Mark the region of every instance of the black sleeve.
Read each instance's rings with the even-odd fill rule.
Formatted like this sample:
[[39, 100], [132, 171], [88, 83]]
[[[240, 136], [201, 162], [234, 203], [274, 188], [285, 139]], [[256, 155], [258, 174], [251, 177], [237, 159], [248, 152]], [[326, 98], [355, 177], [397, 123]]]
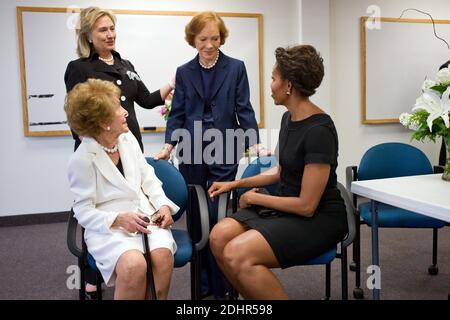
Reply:
[[[80, 69], [80, 67], [76, 65], [74, 61], [71, 61], [68, 65], [65, 72], [64, 79], [66, 87], [66, 91], [69, 92], [73, 87], [79, 83], [85, 82], [87, 77], [85, 75]], [[75, 141], [74, 150], [75, 151], [81, 143], [81, 141], [76, 133], [71, 129], [71, 132], [73, 137]]]
[[333, 165], [336, 161], [336, 153], [337, 147], [336, 142], [337, 140], [330, 128], [323, 126], [317, 126], [310, 129], [307, 134], [305, 138], [304, 153], [305, 164], [310, 164], [314, 163], [319, 164], [328, 164]]
[[77, 66], [75, 62], [71, 61], [68, 65], [65, 72], [64, 79], [66, 87], [66, 91], [68, 92], [77, 84], [83, 82], [85, 82], [87, 79], [86, 75], [81, 71], [79, 66]]
[[[160, 90], [157, 90], [151, 93], [149, 91], [145, 85], [142, 80], [140, 81], [137, 82], [138, 88], [137, 93], [136, 100], [135, 100], [137, 104], [146, 109], [151, 109], [157, 106], [164, 105], [165, 101], [161, 98]], [[132, 70], [137, 74], [137, 73], [132, 63], [128, 61], [130, 65]]]

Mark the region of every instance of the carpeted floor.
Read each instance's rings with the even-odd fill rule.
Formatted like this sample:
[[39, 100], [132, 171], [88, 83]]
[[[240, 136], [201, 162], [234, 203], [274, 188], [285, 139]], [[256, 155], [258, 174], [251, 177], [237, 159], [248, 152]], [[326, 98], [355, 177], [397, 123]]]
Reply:
[[[0, 228], [0, 299], [27, 299], [52, 300], [56, 299], [73, 300], [79, 299], [77, 290], [68, 290], [66, 283], [70, 275], [65, 271], [71, 266], [76, 265], [77, 261], [68, 250], [66, 244], [66, 223], [46, 224]], [[380, 229], [381, 296], [382, 299], [417, 300], [445, 300], [450, 291], [450, 227], [440, 229], [438, 258], [439, 272], [437, 276], [428, 276], [427, 269], [431, 262], [431, 250], [432, 234], [431, 230], [403, 229]], [[323, 298], [325, 290], [324, 266], [312, 266], [310, 267], [296, 267], [284, 270], [275, 270], [292, 300], [314, 300]], [[190, 299], [189, 276], [189, 265], [174, 271], [169, 299], [177, 300]], [[365, 271], [370, 262], [370, 229], [366, 226], [362, 226], [362, 284], [366, 299], [371, 299], [371, 291], [365, 286], [368, 275]], [[340, 272], [340, 260], [334, 260], [332, 267], [332, 299], [341, 299]], [[349, 271], [349, 297], [353, 300], [354, 273]], [[105, 288], [104, 299], [113, 299], [113, 288]], [[351, 247], [348, 255], [351, 257]]]

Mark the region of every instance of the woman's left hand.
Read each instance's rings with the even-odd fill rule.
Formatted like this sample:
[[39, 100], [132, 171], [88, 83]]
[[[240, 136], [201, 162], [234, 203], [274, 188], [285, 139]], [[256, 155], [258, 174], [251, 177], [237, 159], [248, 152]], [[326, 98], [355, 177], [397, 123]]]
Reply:
[[258, 189], [256, 188], [252, 188], [252, 189], [246, 192], [242, 195], [241, 196], [239, 200], [239, 207], [242, 208], [247, 208], [254, 204], [251, 200], [253, 200], [256, 193]]
[[160, 228], [167, 228], [171, 227], [174, 223], [174, 220], [173, 220], [171, 211], [169, 207], [165, 205], [164, 205], [159, 209], [159, 213], [161, 217], [161, 221], [159, 225]]

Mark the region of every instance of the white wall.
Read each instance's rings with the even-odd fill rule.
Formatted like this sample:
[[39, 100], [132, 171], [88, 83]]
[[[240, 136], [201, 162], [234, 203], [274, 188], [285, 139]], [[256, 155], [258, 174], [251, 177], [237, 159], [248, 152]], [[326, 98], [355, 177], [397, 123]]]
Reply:
[[[66, 175], [66, 165], [73, 148], [72, 137], [23, 137], [20, 74], [15, 6], [66, 7], [75, 5], [82, 7], [93, 5], [93, 1], [53, 0], [33, 1], [5, 0], [0, 2], [0, 25], [2, 32], [2, 50], [0, 50], [0, 58], [3, 75], [0, 80], [2, 108], [3, 113], [0, 129], [0, 147], [1, 151], [0, 174], [1, 179], [0, 190], [0, 216], [66, 211], [71, 207], [72, 197], [69, 191]], [[301, 38], [300, 31], [299, 16], [301, 0], [283, 0], [281, 6], [278, 1], [264, 0], [198, 0], [194, 1], [174, 0], [159, 0], [149, 1], [129, 0], [113, 0], [95, 1], [95, 5], [108, 8], [127, 9], [183, 11], [194, 11], [211, 10], [229, 12], [247, 12], [264, 14], [264, 68], [265, 120], [266, 128], [278, 128], [280, 119], [284, 109], [274, 107], [269, 91], [270, 76], [274, 58], [273, 51], [277, 47], [296, 43]], [[144, 140], [146, 155], [151, 155], [158, 151], [163, 142], [163, 134], [144, 134]], [[55, 39], [55, 54], [58, 54], [58, 39]], [[149, 84], [150, 89], [156, 89], [156, 84]], [[119, 27], [117, 36], [121, 36]], [[186, 56], [186, 61], [191, 58]]]
[[[330, 40], [330, 58], [328, 66], [325, 58], [326, 71], [330, 75], [329, 82], [324, 82], [316, 99], [322, 94], [320, 102], [327, 103], [326, 95], [330, 94], [330, 108], [322, 104], [325, 110], [329, 110], [335, 122], [338, 131], [340, 142], [340, 149], [338, 173], [338, 180], [345, 181], [344, 171], [346, 166], [359, 163], [361, 156], [367, 149], [376, 144], [389, 141], [395, 141], [413, 144], [426, 153], [432, 163], [437, 164], [440, 144], [415, 142], [410, 142], [411, 132], [398, 124], [372, 125], [361, 125], [360, 105], [361, 97], [360, 40], [359, 17], [367, 15], [367, 8], [372, 5], [377, 5], [381, 10], [381, 17], [399, 17], [402, 11], [407, 8], [415, 8], [428, 12], [436, 19], [450, 19], [450, 0], [433, 0], [429, 1], [409, 0], [303, 0], [303, 40], [318, 46], [324, 55], [327, 50], [326, 38]], [[409, 10], [403, 18], [427, 18], [427, 16]], [[436, 61], [436, 71], [441, 64], [446, 61]], [[330, 15], [329, 22], [325, 20], [327, 11]], [[425, 57], [417, 57], [418, 64]], [[413, 106], [405, 106], [406, 112]], [[419, 89], [422, 83], [417, 83]]]
[[330, 83], [332, 75], [331, 54], [330, 23], [330, 7], [329, 0], [304, 0], [302, 3], [302, 17], [301, 21], [302, 27], [302, 43], [313, 45], [320, 53], [324, 60], [325, 74], [321, 85], [318, 89], [316, 93], [311, 99], [313, 102], [319, 106], [326, 112], [333, 115], [331, 99], [331, 83]]

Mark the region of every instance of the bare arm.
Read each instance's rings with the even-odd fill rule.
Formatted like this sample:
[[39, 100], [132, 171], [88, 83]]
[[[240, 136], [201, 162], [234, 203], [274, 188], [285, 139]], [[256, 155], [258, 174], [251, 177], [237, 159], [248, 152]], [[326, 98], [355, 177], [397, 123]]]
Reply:
[[240, 207], [247, 207], [251, 205], [258, 205], [281, 211], [295, 214], [306, 217], [311, 217], [316, 210], [326, 186], [330, 172], [330, 164], [306, 164], [301, 184], [301, 191], [298, 197], [281, 197], [262, 194], [256, 192], [256, 189], [252, 189], [241, 196], [240, 201]]
[[161, 88], [160, 89], [161, 100], [165, 100], [169, 94], [174, 88], [175, 84], [175, 79], [174, 77], [167, 83], [163, 84]]
[[258, 175], [234, 181], [226, 182], [214, 182], [208, 191], [209, 197], [214, 197], [222, 193], [227, 192], [234, 189], [241, 188], [256, 187], [270, 185], [279, 182], [280, 178], [280, 167], [276, 166]]

